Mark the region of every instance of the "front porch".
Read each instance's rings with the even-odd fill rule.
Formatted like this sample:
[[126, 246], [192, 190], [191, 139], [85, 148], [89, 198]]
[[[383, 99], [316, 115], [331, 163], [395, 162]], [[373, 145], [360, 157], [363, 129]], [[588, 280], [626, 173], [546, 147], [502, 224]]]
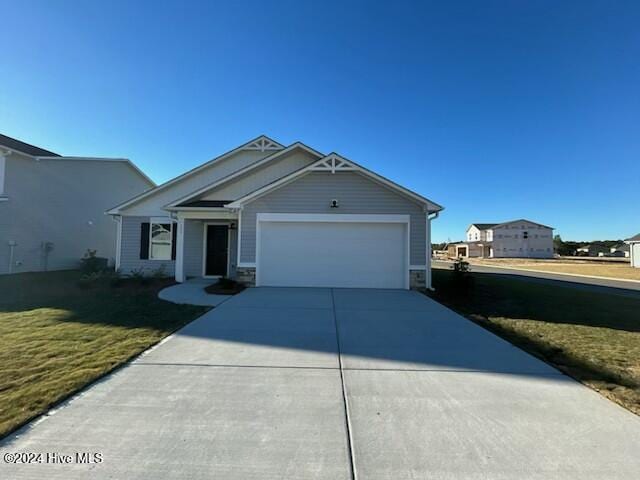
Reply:
[[235, 213], [227, 211], [203, 211], [178, 212], [175, 225], [177, 229], [176, 242], [175, 275], [176, 281], [182, 283], [189, 279], [209, 279], [213, 280], [222, 277], [235, 278], [237, 273], [238, 243], [238, 219]]

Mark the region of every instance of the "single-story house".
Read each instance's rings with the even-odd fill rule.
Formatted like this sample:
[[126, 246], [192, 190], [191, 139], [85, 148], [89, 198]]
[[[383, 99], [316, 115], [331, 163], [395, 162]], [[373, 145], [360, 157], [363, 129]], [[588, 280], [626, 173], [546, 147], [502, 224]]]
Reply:
[[64, 156], [4, 135], [0, 134], [0, 274], [69, 269], [77, 268], [87, 250], [95, 250], [97, 255], [114, 262], [116, 251], [116, 223], [104, 214], [105, 209], [154, 187], [154, 183], [127, 159], [115, 158], [74, 157]]
[[122, 272], [161, 270], [174, 275], [178, 283], [194, 277], [215, 278], [230, 277], [249, 285], [264, 286], [414, 288], [431, 287], [431, 222], [443, 208], [425, 197], [391, 181], [336, 153], [324, 154], [300, 142], [286, 146], [266, 136], [260, 136], [157, 187], [134, 197], [108, 210], [118, 222], [117, 269]]
[[602, 256], [605, 254], [609, 253], [609, 249], [603, 245], [597, 244], [590, 244], [582, 246], [576, 249], [576, 256], [584, 256], [595, 257]]
[[621, 257], [630, 258], [630, 245], [625, 243], [620, 244], [610, 248], [610, 252], [607, 254], [603, 254], [600, 256]]
[[630, 238], [625, 241], [630, 247], [630, 258], [631, 266], [636, 268], [640, 268], [640, 233]]

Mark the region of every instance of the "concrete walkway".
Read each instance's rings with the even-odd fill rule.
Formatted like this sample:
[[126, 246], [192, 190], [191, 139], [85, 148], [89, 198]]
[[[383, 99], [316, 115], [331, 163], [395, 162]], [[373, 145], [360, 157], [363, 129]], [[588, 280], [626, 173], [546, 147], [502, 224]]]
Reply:
[[236, 295], [133, 362], [0, 445], [1, 452], [102, 452], [105, 461], [97, 465], [0, 465], [0, 478], [25, 479], [125, 478], [130, 479], [209, 478], [239, 479], [259, 478], [332, 479], [636, 479], [640, 466], [640, 418], [420, 294], [406, 291], [376, 290], [258, 288]]
[[158, 297], [163, 300], [178, 304], [187, 304], [203, 306], [216, 306], [228, 299], [231, 295], [215, 295], [206, 293], [204, 288], [216, 282], [215, 280], [201, 279], [186, 280], [186, 282], [168, 287], [162, 290], [158, 293]]

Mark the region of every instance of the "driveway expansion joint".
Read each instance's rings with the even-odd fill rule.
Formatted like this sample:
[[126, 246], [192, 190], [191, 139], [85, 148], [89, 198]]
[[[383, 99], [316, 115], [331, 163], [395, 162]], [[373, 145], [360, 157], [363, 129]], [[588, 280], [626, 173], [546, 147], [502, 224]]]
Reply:
[[339, 332], [334, 295], [334, 289], [330, 289], [333, 309], [334, 325], [335, 325], [337, 350], [339, 365], [341, 385], [345, 417], [345, 424], [347, 435], [347, 446], [349, 451], [350, 471], [352, 480], [356, 480], [356, 467], [353, 446], [353, 440], [349, 410], [346, 389], [345, 378], [344, 380]]

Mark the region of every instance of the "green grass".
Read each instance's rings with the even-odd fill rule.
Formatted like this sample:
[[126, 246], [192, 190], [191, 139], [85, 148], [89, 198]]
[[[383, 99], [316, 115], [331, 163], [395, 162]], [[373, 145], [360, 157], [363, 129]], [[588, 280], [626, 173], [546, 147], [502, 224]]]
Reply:
[[493, 274], [471, 273], [468, 284], [456, 282], [452, 272], [444, 270], [433, 270], [435, 293], [431, 294], [434, 298], [523, 349], [533, 354], [634, 412], [640, 415], [640, 299], [614, 294], [594, 292], [524, 280], [501, 277]]
[[82, 289], [77, 284], [80, 272], [68, 271], [0, 276], [0, 438], [52, 406], [159, 341], [173, 331], [201, 315], [207, 308], [172, 304], [158, 299], [156, 292], [171, 281], [155, 280], [146, 285], [127, 279], [120, 287], [111, 287], [108, 281], [99, 282], [91, 288]]

